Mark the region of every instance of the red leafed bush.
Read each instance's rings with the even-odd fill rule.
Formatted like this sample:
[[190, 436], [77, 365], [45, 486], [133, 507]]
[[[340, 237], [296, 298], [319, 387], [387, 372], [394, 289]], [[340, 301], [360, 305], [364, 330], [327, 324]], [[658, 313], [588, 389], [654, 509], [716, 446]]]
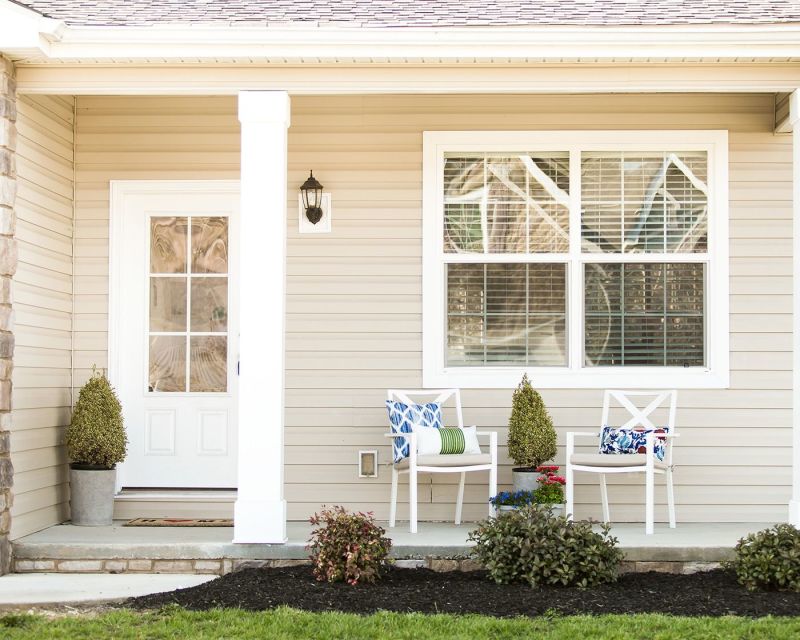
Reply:
[[314, 574], [319, 581], [337, 582], [344, 581], [352, 585], [362, 582], [373, 583], [381, 577], [383, 570], [391, 564], [389, 556], [392, 540], [384, 536], [386, 530], [375, 524], [372, 513], [350, 513], [342, 506], [333, 506], [313, 515], [309, 522], [316, 527], [312, 532], [308, 548], [312, 551], [310, 557], [314, 567]]

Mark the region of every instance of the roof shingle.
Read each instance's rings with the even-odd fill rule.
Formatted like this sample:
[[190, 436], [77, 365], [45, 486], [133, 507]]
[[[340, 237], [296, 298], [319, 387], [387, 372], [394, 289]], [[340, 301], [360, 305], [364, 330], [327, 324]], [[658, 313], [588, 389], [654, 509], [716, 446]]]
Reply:
[[800, 0], [11, 0], [44, 15], [77, 26], [116, 26], [139, 27], [170, 24], [203, 24], [261, 26], [294, 24], [311, 26], [414, 27], [517, 26], [553, 25], [576, 26], [723, 24], [756, 24], [800, 22]]

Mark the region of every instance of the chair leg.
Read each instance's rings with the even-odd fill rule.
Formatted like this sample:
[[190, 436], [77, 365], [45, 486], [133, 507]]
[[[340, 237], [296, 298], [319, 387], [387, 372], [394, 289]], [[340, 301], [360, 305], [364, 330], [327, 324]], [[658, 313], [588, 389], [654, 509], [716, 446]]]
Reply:
[[417, 473], [415, 468], [409, 474], [409, 498], [410, 520], [410, 533], [417, 533]]
[[672, 469], [667, 469], [666, 473], [667, 495], [669, 514], [669, 524], [670, 528], [676, 528], [675, 502], [674, 497], [674, 490], [672, 474]]
[[650, 460], [646, 467], [646, 514], [645, 518], [646, 532], [645, 530], [646, 535], [652, 535], [654, 532], [654, 479], [655, 475], [652, 460]]
[[603, 513], [603, 520], [606, 524], [610, 522], [610, 513], [608, 497], [608, 493], [606, 479], [606, 474], [600, 474], [600, 478], [601, 498]]
[[399, 472], [394, 468], [392, 468], [392, 481], [390, 503], [390, 509], [389, 524], [390, 528], [395, 527], [396, 521], [396, 511], [397, 499], [399, 476]]
[[[496, 459], [495, 462], [490, 470], [489, 493], [490, 498], [497, 495], [497, 476], [498, 472], [497, 470]], [[489, 506], [489, 516], [492, 517], [496, 516], [496, 507], [490, 503]]]
[[466, 473], [462, 472], [460, 475], [460, 479], [457, 500], [455, 518], [455, 525], [460, 525], [461, 523], [463, 500], [464, 491], [465, 485], [465, 479]]
[[574, 472], [569, 462], [566, 466], [566, 518], [571, 521], [574, 519]]

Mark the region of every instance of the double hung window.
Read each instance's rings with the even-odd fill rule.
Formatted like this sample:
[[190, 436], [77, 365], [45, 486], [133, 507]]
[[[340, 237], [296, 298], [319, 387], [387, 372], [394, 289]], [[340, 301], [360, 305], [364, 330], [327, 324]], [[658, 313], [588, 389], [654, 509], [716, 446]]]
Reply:
[[727, 382], [727, 136], [725, 132], [430, 132], [425, 134], [424, 207], [424, 374], [426, 386], [508, 387], [526, 371], [543, 387], [725, 386]]

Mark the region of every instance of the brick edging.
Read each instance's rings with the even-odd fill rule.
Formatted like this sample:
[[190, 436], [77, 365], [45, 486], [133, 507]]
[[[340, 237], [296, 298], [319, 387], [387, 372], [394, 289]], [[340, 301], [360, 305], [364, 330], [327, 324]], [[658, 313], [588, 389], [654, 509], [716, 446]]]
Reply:
[[[13, 561], [14, 573], [162, 573], [223, 575], [247, 568], [276, 568], [302, 565], [310, 563], [307, 559], [267, 559], [263, 560], [235, 559], [126, 559], [113, 558], [105, 559], [30, 559], [18, 558]], [[624, 561], [621, 568], [622, 573], [655, 571], [668, 573], [687, 574], [719, 568], [719, 563], [711, 562], [679, 561], [666, 562]], [[473, 559], [428, 557], [423, 559], [396, 559], [397, 566], [408, 568], [428, 568], [438, 572], [480, 570], [480, 565]]]

